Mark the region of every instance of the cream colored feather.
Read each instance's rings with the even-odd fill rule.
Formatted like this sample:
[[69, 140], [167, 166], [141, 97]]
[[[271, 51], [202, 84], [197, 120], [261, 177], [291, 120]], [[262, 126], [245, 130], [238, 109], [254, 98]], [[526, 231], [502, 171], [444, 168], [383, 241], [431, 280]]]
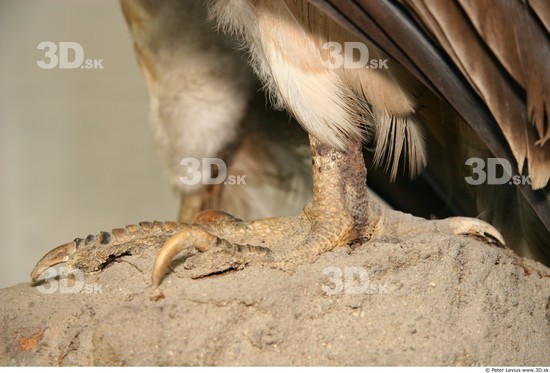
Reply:
[[[211, 14], [219, 23], [222, 29], [239, 34], [244, 38], [244, 44], [250, 51], [252, 65], [268, 89], [275, 104], [290, 111], [305, 129], [319, 140], [336, 148], [344, 149], [349, 139], [367, 138], [369, 133], [375, 132], [375, 158], [380, 164], [384, 159], [391, 176], [395, 177], [400, 158], [404, 151], [410, 173], [413, 177], [422, 169], [426, 162], [422, 135], [416, 119], [414, 94], [415, 84], [400, 67], [390, 61], [390, 69], [350, 69], [343, 66], [327, 66], [327, 51], [324, 47], [326, 42], [359, 42], [359, 40], [304, 0], [289, 0], [279, 1], [259, 0], [255, 1], [217, 0], [212, 3]], [[366, 44], [371, 58], [388, 58], [372, 45]]]

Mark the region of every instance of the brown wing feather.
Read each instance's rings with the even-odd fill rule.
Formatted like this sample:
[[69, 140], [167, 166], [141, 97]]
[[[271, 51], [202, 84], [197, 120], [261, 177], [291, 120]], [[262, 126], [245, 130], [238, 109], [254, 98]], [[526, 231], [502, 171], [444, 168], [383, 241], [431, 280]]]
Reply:
[[[526, 3], [515, 0], [507, 0], [503, 2], [504, 6], [493, 7], [492, 3], [468, 0], [459, 0], [460, 4], [477, 31], [479, 35], [502, 64], [506, 70], [525, 91], [528, 116], [531, 123], [535, 126], [537, 133], [534, 142], [542, 148], [550, 137], [550, 129], [548, 125], [548, 115], [550, 111], [550, 96], [547, 91], [550, 86], [550, 70], [547, 65], [550, 60], [550, 46], [546, 36], [547, 30], [536, 21], [533, 10]], [[538, 14], [543, 18], [550, 16], [549, 10], [539, 6]], [[539, 158], [538, 150], [530, 145], [529, 152], [531, 157]], [[529, 144], [532, 144], [533, 137], [531, 134]], [[546, 158], [543, 150], [542, 162]]]
[[[545, 91], [550, 85], [544, 83], [548, 79], [548, 70], [545, 65], [548, 60], [548, 46], [539, 28], [528, 13], [528, 9], [514, 0], [495, 2], [476, 2], [464, 0], [458, 2], [423, 0], [402, 0], [405, 4], [445, 51], [486, 104], [499, 125], [516, 159], [519, 171], [523, 169], [525, 159], [530, 159], [527, 165], [533, 188], [538, 189], [544, 187], [550, 178], [550, 146], [543, 145], [549, 136], [546, 112], [550, 102]], [[535, 125], [536, 133], [533, 133], [530, 121]]]

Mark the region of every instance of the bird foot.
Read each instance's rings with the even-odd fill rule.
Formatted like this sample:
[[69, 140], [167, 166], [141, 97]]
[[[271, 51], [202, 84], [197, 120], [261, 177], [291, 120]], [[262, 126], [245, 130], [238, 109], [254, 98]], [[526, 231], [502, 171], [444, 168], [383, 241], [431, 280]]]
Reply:
[[139, 252], [162, 246], [155, 260], [152, 278], [152, 287], [158, 287], [167, 269], [177, 254], [187, 249], [189, 254], [183, 261], [185, 269], [191, 278], [199, 278], [234, 270], [240, 270], [250, 264], [259, 264], [286, 270], [291, 269], [300, 264], [314, 261], [320, 254], [355, 240], [406, 239], [426, 232], [472, 236], [491, 244], [504, 245], [504, 240], [498, 231], [487, 223], [473, 218], [455, 217], [442, 220], [427, 220], [382, 207], [375, 199], [369, 199], [368, 212], [376, 218], [361, 226], [355, 223], [345, 211], [324, 213], [310, 204], [297, 216], [273, 218], [248, 222], [244, 222], [228, 214], [212, 211], [204, 211], [194, 219], [193, 224], [179, 224], [171, 222], [144, 222], [121, 229], [115, 229], [110, 233], [102, 232], [98, 235], [76, 240], [57, 247], [46, 254], [36, 265], [31, 274], [32, 281], [36, 282], [45, 270], [60, 263], [89, 272], [99, 271], [111, 261], [120, 256]]
[[366, 170], [363, 161], [360, 142], [355, 142], [347, 151], [340, 151], [322, 144], [310, 136], [312, 155], [313, 185], [313, 198], [298, 215], [245, 222], [225, 213], [207, 211], [198, 215], [192, 224], [160, 223], [142, 223], [138, 226], [130, 225], [125, 228], [75, 241], [55, 248], [42, 258], [31, 273], [32, 280], [36, 281], [45, 269], [59, 263], [88, 272], [97, 271], [119, 256], [143, 252], [154, 247], [161, 247], [153, 267], [152, 286], [158, 287], [168, 267], [177, 254], [184, 251], [192, 255], [183, 261], [195, 278], [242, 268], [251, 263], [259, 263], [282, 269], [292, 269], [301, 263], [314, 261], [321, 254], [353, 241], [363, 241], [391, 238], [407, 238], [426, 232], [473, 235], [489, 242], [505, 243], [499, 232], [490, 225], [479, 220], [466, 218], [453, 218], [442, 220], [427, 220], [383, 207], [366, 189]]
[[360, 142], [353, 142], [344, 152], [327, 146], [310, 136], [313, 182], [313, 199], [298, 215], [244, 222], [225, 214], [208, 212], [200, 215], [196, 221], [202, 223], [188, 227], [168, 240], [159, 251], [153, 270], [152, 285], [157, 288], [173, 257], [184, 249], [196, 248], [205, 259], [202, 268], [240, 268], [254, 261], [284, 269], [315, 260], [321, 254], [355, 240], [373, 240], [385, 237], [404, 238], [424, 232], [441, 232], [449, 234], [474, 234], [484, 239], [493, 238], [503, 243], [502, 236], [491, 226], [476, 219], [458, 218], [430, 221], [383, 207], [366, 189], [366, 174]]
[[300, 264], [313, 261], [321, 254], [353, 241], [362, 240], [375, 240], [387, 237], [396, 238], [406, 238], [426, 232], [472, 235], [489, 242], [505, 243], [499, 232], [487, 223], [472, 218], [452, 218], [441, 220], [427, 220], [386, 208], [367, 192], [366, 177], [360, 142], [355, 142], [345, 151], [340, 151], [322, 144], [310, 136], [314, 188], [312, 201], [296, 216], [274, 218], [245, 222], [224, 213], [209, 211], [201, 213], [192, 224], [160, 223], [142, 223], [138, 226], [128, 226], [124, 229], [113, 230], [112, 234], [104, 233], [63, 245], [53, 250], [40, 260], [31, 275], [34, 282], [47, 267], [63, 262], [87, 272], [99, 270], [118, 256], [162, 246], [155, 261], [152, 278], [152, 287], [158, 287], [168, 267], [177, 254], [185, 250], [195, 254], [189, 262], [192, 277], [201, 277], [234, 269], [239, 269], [251, 263], [266, 264], [276, 268], [288, 269]]
[[228, 214], [210, 211], [201, 213], [193, 221], [198, 224], [189, 225], [166, 241], [156, 257], [152, 278], [152, 287], [157, 288], [173, 258], [181, 252], [188, 249], [197, 251], [197, 255], [185, 260], [191, 262], [190, 276], [196, 278], [243, 268], [248, 264], [255, 263], [282, 269], [289, 269], [301, 263], [312, 261], [321, 253], [333, 249], [338, 244], [342, 245], [349, 241], [348, 235], [352, 230], [345, 213], [321, 217], [318, 213], [314, 214], [310, 203], [300, 214], [295, 216], [264, 219], [248, 222], [244, 222]]
[[[422, 233], [437, 233], [472, 236], [491, 244], [504, 245], [504, 240], [499, 232], [489, 224], [477, 219], [461, 217], [456, 217], [440, 220], [428, 220], [382, 207], [374, 200], [369, 200], [369, 210], [376, 213], [379, 218], [361, 227], [355, 224], [344, 224], [350, 220], [345, 211], [338, 215], [320, 215], [318, 210], [312, 215], [313, 206], [309, 205], [298, 216], [275, 218], [245, 222], [223, 213], [205, 213], [207, 223], [188, 227], [167, 240], [156, 257], [152, 278], [152, 288], [157, 288], [173, 258], [183, 250], [195, 248], [198, 252], [195, 257], [185, 260], [192, 262], [186, 266], [192, 278], [199, 278], [232, 270], [239, 270], [252, 263], [286, 270], [301, 264], [314, 261], [320, 254], [355, 240], [377, 240], [389, 237], [400, 239], [406, 239]], [[216, 214], [220, 214], [220, 220], [216, 220]]]

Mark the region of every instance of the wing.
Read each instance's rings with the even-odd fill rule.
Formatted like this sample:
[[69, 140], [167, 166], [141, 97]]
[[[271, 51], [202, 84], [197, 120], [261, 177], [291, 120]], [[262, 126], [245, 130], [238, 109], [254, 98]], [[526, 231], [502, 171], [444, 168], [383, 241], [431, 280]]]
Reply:
[[506, 158], [513, 164], [515, 173], [527, 172], [533, 185], [518, 187], [546, 227], [550, 230], [550, 213], [547, 184], [550, 176], [550, 129], [548, 124], [550, 75], [547, 62], [550, 58], [548, 31], [550, 13], [548, 1], [535, 1], [505, 0], [497, 2], [482, 2], [466, 0], [445, 1], [413, 0], [390, 1], [384, 0], [311, 0], [312, 3], [349, 30], [372, 42], [400, 63], [427, 87], [446, 101], [471, 127], [495, 157]]

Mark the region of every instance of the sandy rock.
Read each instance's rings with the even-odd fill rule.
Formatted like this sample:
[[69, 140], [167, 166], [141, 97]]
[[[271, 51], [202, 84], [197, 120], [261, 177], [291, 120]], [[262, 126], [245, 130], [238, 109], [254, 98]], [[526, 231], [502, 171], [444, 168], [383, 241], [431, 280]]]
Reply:
[[314, 263], [301, 266], [291, 273], [258, 265], [196, 280], [190, 278], [181, 264], [165, 277], [160, 291], [152, 291], [149, 285], [155, 247], [147, 254], [121, 257], [98, 273], [86, 274], [82, 282], [61, 280], [33, 286], [26, 284], [0, 290], [0, 365], [497, 365], [550, 365], [550, 269], [470, 238], [439, 235], [422, 235], [413, 239], [400, 242], [371, 242], [354, 249], [343, 247], [323, 255]]

